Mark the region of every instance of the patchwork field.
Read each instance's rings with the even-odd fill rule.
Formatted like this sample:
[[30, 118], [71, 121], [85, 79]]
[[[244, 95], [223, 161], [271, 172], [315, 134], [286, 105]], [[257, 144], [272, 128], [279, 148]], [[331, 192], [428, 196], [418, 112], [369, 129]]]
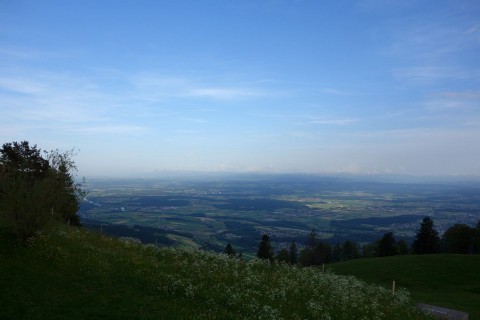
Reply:
[[429, 183], [389, 183], [374, 181], [361, 181], [357, 179], [300, 175], [265, 175], [261, 176], [232, 176], [192, 178], [136, 180], [91, 180], [87, 186], [88, 194], [80, 211], [83, 223], [88, 227], [106, 233], [137, 238], [146, 243], [155, 243], [161, 246], [195, 246], [220, 251], [230, 242], [238, 252], [242, 252], [247, 256], [254, 254], [262, 233], [268, 233], [277, 249], [293, 240], [303, 243], [309, 231], [314, 227], [322, 239], [334, 243], [352, 240], [362, 243], [372, 242], [388, 231], [395, 231], [395, 238], [411, 241], [423, 217], [432, 216], [438, 231], [442, 232], [455, 223], [475, 224], [480, 217], [480, 184], [468, 183]]

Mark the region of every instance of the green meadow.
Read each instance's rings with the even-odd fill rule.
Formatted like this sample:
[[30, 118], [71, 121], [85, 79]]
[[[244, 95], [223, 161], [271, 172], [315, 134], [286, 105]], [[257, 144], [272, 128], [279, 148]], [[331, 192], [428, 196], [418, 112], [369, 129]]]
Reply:
[[437, 255], [418, 255], [398, 256], [379, 258], [360, 259], [337, 263], [328, 266], [336, 274], [352, 275], [370, 283], [375, 283], [386, 288], [392, 288], [392, 281], [395, 281], [397, 287], [404, 288], [411, 292], [411, 296], [414, 301], [462, 311], [469, 313], [469, 319], [480, 319], [480, 262], [480, 255], [465, 255], [439, 254]]
[[121, 239], [106, 237], [96, 233], [79, 229], [60, 228], [30, 240], [27, 246], [19, 245], [5, 229], [0, 232], [0, 304], [3, 319], [346, 319], [429, 319], [413, 307], [413, 302], [406, 290], [399, 290], [396, 295], [381, 286], [361, 281], [353, 277], [324, 273], [315, 268], [301, 268], [275, 264], [254, 259], [248, 262], [220, 254], [190, 249], [159, 248], [152, 245], [141, 245], [132, 239]]

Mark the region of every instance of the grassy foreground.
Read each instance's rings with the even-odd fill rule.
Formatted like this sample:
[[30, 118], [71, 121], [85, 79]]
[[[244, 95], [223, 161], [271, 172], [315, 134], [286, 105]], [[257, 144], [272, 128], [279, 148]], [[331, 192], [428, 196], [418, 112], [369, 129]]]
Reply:
[[313, 268], [303, 269], [281, 265], [273, 265], [257, 260], [246, 262], [213, 253], [184, 249], [162, 249], [152, 246], [142, 246], [131, 241], [104, 237], [88, 231], [75, 229], [60, 229], [50, 235], [37, 237], [27, 246], [18, 245], [6, 232], [0, 232], [0, 306], [3, 319], [427, 319], [413, 308], [407, 293], [403, 290], [393, 297], [390, 291], [375, 285], [369, 285], [350, 276], [339, 276], [329, 273], [322, 273]]
[[354, 260], [330, 265], [331, 269], [337, 274], [346, 274], [351, 275], [368, 282], [378, 284], [391, 289], [393, 279], [396, 281], [396, 285], [407, 289], [411, 294], [412, 301], [420, 302], [455, 309], [469, 313], [469, 320], [480, 320], [480, 255], [465, 255], [439, 254], [437, 255], [426, 255], [420, 256], [416, 255]]

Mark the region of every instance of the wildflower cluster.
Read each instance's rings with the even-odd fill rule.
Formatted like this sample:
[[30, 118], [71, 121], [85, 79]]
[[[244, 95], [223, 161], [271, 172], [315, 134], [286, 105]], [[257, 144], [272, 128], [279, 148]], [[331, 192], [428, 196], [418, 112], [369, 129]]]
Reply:
[[[57, 235], [61, 241], [75, 239], [76, 243], [81, 243], [81, 250], [88, 253], [82, 261], [77, 261], [75, 266], [85, 278], [99, 276], [116, 281], [123, 281], [138, 287], [144, 295], [141, 313], [146, 318], [155, 317], [155, 301], [168, 299], [175, 301], [175, 318], [192, 318], [192, 314], [184, 313], [190, 308], [195, 310], [194, 318], [199, 319], [425, 319], [411, 305], [407, 292], [400, 290], [393, 296], [391, 291], [378, 286], [366, 284], [350, 276], [339, 276], [329, 272], [324, 273], [315, 268], [302, 268], [255, 259], [247, 262], [239, 259], [204, 251], [189, 249], [158, 248], [152, 245], [145, 246], [128, 239], [118, 240], [99, 236], [95, 241], [83, 241], [85, 237], [92, 237], [86, 231], [76, 231]], [[45, 255], [67, 257], [57, 245], [48, 245], [49, 241], [43, 239], [36, 244], [42, 248]]]
[[[156, 289], [194, 303], [201, 303], [206, 310], [217, 310], [219, 314], [228, 313], [228, 318], [243, 319], [365, 319], [413, 319], [418, 315], [411, 307], [407, 291], [398, 291], [394, 297], [390, 291], [378, 286], [370, 285], [348, 276], [340, 276], [330, 273], [323, 273], [314, 268], [298, 268], [286, 265], [273, 265], [266, 261], [256, 259], [248, 262], [213, 253], [188, 249], [158, 249], [156, 255], [160, 263], [157, 273], [153, 275], [156, 279]], [[161, 265], [161, 261], [168, 261], [169, 269]]]

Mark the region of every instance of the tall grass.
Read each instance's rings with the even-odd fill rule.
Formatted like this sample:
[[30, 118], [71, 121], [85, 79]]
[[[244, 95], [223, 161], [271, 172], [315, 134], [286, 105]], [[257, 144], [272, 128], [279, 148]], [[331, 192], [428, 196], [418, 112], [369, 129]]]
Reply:
[[412, 308], [407, 291], [398, 291], [394, 297], [390, 291], [378, 286], [367, 284], [350, 276], [340, 276], [310, 268], [303, 269], [256, 260], [246, 262], [223, 255], [189, 249], [161, 249], [150, 245], [144, 246], [127, 239], [119, 240], [80, 230], [63, 230], [50, 235], [37, 237], [26, 247], [16, 246], [5, 241], [1, 247], [0, 308], [5, 319], [86, 319], [103, 319], [107, 318], [126, 319], [423, 319], [428, 318]]

